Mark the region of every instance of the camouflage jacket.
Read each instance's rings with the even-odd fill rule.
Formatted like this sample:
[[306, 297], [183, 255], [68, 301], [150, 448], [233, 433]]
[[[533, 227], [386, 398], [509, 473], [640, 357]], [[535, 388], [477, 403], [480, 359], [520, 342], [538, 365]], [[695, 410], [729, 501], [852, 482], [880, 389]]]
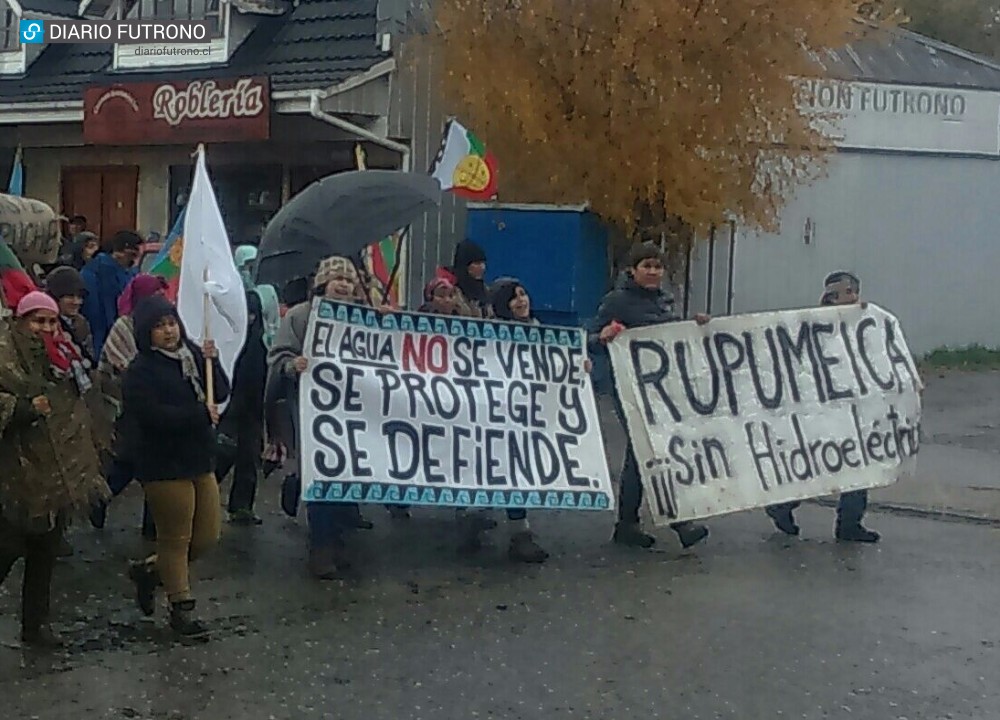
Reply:
[[[70, 378], [57, 379], [52, 371], [42, 343], [0, 319], [0, 507], [6, 520], [28, 532], [43, 532], [52, 527], [56, 513], [85, 512], [94, 500], [106, 496], [107, 488], [100, 474], [87, 407]], [[32, 400], [41, 395], [47, 396], [52, 412], [45, 418], [32, 407]]]

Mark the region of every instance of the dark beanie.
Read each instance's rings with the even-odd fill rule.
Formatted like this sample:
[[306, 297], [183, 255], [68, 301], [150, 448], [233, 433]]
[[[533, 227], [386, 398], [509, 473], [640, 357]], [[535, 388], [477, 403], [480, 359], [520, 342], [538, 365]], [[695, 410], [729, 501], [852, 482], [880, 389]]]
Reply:
[[180, 325], [182, 338], [187, 338], [176, 307], [167, 299], [159, 294], [143, 299], [138, 303], [132, 314], [134, 328], [134, 332], [137, 348], [140, 352], [149, 352], [152, 348], [152, 342], [151, 338], [152, 332], [163, 317], [174, 317]]
[[654, 259], [664, 262], [664, 253], [660, 250], [659, 246], [651, 242], [648, 242], [635, 245], [631, 248], [627, 256], [628, 268], [636, 268], [643, 260]]
[[497, 280], [493, 283], [490, 289], [490, 298], [494, 311], [496, 317], [504, 320], [513, 320], [514, 318], [509, 306], [515, 295], [518, 288], [523, 286], [521, 282], [515, 278], [505, 277]]
[[469, 265], [478, 262], [486, 262], [487, 259], [484, 250], [477, 244], [469, 240], [464, 240], [457, 245], [454, 257], [454, 270], [456, 274], [462, 274], [466, 272]]
[[82, 297], [85, 293], [85, 284], [80, 274], [74, 267], [63, 266], [55, 269], [46, 277], [45, 286], [47, 293], [56, 300], [75, 295]]

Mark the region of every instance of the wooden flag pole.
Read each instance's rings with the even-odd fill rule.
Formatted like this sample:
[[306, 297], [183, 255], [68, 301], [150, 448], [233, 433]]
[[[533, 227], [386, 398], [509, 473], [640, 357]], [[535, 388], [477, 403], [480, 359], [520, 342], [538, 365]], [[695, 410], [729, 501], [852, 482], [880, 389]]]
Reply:
[[[207, 288], [209, 276], [207, 266], [203, 271], [203, 309], [204, 341], [205, 345], [212, 340], [210, 330], [210, 298]], [[215, 406], [214, 378], [214, 359], [205, 356], [205, 384], [206, 404], [210, 407]], [[199, 144], [192, 156], [193, 158], [203, 157], [204, 149], [204, 144]]]
[[[205, 359], [206, 371], [205, 381], [206, 397], [206, 402], [210, 407], [215, 405], [214, 380], [214, 360], [206, 355]], [[211, 342], [211, 336], [209, 328], [210, 312], [210, 296], [206, 289], [203, 290], [204, 302], [204, 317], [205, 343]], [[208, 271], [206, 267], [203, 276], [203, 283], [207, 285], [208, 279]]]

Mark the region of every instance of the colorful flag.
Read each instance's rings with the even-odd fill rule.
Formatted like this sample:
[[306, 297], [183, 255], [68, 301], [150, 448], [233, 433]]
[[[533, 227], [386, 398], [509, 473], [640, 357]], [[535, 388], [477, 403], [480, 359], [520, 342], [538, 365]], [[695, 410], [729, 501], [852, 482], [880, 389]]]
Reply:
[[444, 190], [449, 190], [461, 197], [471, 200], [489, 200], [495, 198], [497, 191], [497, 168], [495, 158], [478, 138], [454, 119], [450, 119], [446, 125], [441, 147], [431, 169], [430, 174], [439, 181]]
[[167, 295], [172, 302], [176, 302], [180, 275], [180, 268], [184, 245], [183, 232], [186, 207], [180, 213], [149, 270], [150, 274], [156, 275], [165, 278], [168, 284]]
[[378, 281], [379, 287], [380, 301], [399, 307], [400, 297], [400, 283], [401, 273], [397, 272], [390, 288], [389, 283], [393, 270], [399, 260], [397, 253], [398, 234], [386, 238], [368, 247], [366, 254], [366, 261], [370, 275]]
[[228, 377], [232, 378], [237, 358], [246, 340], [248, 314], [245, 290], [231, 250], [227, 232], [206, 167], [204, 147], [199, 145], [191, 192], [187, 203], [183, 226], [183, 249], [181, 253], [177, 307], [190, 339], [200, 345], [207, 339], [212, 339], [218, 349], [220, 361]]
[[23, 164], [22, 159], [22, 149], [19, 144], [16, 150], [10, 178], [9, 180], [7, 194], [15, 196], [23, 196], [24, 192]]

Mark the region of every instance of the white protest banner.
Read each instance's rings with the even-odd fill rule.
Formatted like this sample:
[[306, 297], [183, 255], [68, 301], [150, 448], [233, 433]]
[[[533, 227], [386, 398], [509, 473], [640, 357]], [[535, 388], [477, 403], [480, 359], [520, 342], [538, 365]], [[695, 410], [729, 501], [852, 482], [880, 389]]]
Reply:
[[590, 378], [586, 370], [585, 336], [581, 330], [402, 313], [382, 314], [372, 309], [316, 298], [303, 352], [310, 362], [300, 387], [301, 455], [304, 500], [438, 506], [607, 510], [615, 506]]
[[667, 524], [852, 490], [888, 485], [914, 472], [921, 416], [921, 382], [896, 317], [871, 304], [784, 311], [713, 319], [705, 326], [684, 322], [626, 331], [610, 345], [611, 359], [647, 498], [656, 524]]

